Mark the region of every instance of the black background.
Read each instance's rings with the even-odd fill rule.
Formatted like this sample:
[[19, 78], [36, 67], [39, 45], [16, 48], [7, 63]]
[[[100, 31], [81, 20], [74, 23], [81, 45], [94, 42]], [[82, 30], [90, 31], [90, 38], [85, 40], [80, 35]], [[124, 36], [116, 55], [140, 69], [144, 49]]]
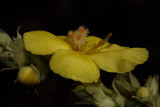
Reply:
[[[67, 34], [68, 30], [75, 30], [79, 25], [85, 25], [89, 30], [91, 35], [95, 35], [104, 38], [110, 32], [114, 33], [110, 40], [111, 43], [115, 43], [123, 46], [136, 47], [144, 47], [148, 49], [150, 53], [149, 60], [144, 64], [136, 67], [136, 69], [132, 72], [141, 80], [148, 77], [148, 75], [152, 74], [159, 74], [159, 67], [160, 53], [159, 49], [160, 41], [160, 8], [159, 4], [151, 0], [121, 0], [117, 1], [111, 0], [53, 0], [49, 2], [45, 1], [29, 2], [31, 1], [22, 1], [18, 2], [14, 1], [10, 1], [2, 2], [0, 8], [0, 28], [7, 32], [11, 37], [16, 36], [16, 30], [19, 25], [22, 27], [20, 31], [22, 34], [27, 31], [34, 30], [45, 30], [51, 32], [56, 35]], [[0, 73], [0, 97], [4, 100], [0, 100], [4, 106], [11, 107], [29, 107], [33, 106], [46, 107], [75, 107], [74, 102], [78, 100], [71, 92], [71, 90], [74, 86], [71, 85], [73, 81], [64, 79], [52, 73], [51, 74], [48, 79], [38, 86], [37, 90], [39, 93], [38, 97], [33, 89], [24, 87], [18, 84], [14, 84], [13, 81], [16, 77], [18, 71], [9, 71]], [[111, 81], [115, 74], [107, 73], [102, 71], [102, 80], [106, 85], [110, 86]], [[6, 67], [1, 63], [0, 68]]]

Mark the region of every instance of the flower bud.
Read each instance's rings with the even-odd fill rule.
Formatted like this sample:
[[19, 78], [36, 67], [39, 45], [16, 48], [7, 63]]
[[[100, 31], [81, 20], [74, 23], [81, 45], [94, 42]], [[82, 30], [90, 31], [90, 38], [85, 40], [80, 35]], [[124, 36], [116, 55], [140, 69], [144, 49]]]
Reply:
[[149, 96], [149, 92], [147, 88], [145, 87], [141, 87], [137, 90], [136, 95], [136, 96], [142, 99], [144, 98], [148, 98]]
[[21, 68], [18, 73], [18, 77], [17, 77], [19, 82], [22, 84], [27, 85], [34, 85], [38, 83], [39, 83], [39, 79], [35, 72], [33, 68], [29, 66], [27, 66], [22, 68]]

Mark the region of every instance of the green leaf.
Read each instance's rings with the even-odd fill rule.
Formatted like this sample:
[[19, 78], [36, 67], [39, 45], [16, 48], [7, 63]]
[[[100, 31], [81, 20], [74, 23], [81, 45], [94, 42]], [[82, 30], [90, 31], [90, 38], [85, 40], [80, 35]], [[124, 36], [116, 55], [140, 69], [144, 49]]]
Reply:
[[124, 107], [125, 98], [123, 96], [119, 96], [118, 93], [116, 96], [115, 94], [114, 101], [116, 102], [118, 106], [123, 107]]
[[156, 95], [157, 96], [159, 89], [159, 77], [155, 75], [156, 76], [151, 77], [153, 76], [149, 76], [147, 80], [145, 85], [148, 89], [150, 94], [149, 99], [154, 102], [155, 100]]
[[[125, 103], [125, 107], [142, 107], [140, 103], [138, 103], [132, 99], [126, 99]], [[145, 107], [144, 105], [143, 107]]]
[[80, 85], [76, 87], [73, 91], [77, 96], [81, 98], [89, 96], [88, 95], [88, 94], [85, 89], [85, 86], [84, 85]]
[[9, 45], [12, 40], [8, 34], [1, 29], [0, 30], [0, 45], [5, 46], [5, 45]]
[[117, 88], [115, 84], [116, 79], [115, 77], [112, 83], [113, 90], [120, 96], [122, 96]]
[[160, 95], [158, 93], [155, 103], [155, 107], [160, 107]]
[[20, 25], [17, 29], [17, 39], [22, 39], [22, 37], [20, 33], [19, 32], [19, 31], [21, 27]]
[[26, 51], [24, 47], [23, 40], [19, 38], [14, 40], [10, 43], [9, 47], [10, 46], [12, 49], [13, 55], [13, 59], [16, 64], [20, 67], [22, 67], [30, 64], [30, 62], [27, 55]]
[[91, 94], [94, 99], [95, 104], [99, 106], [100, 107], [115, 107], [115, 103], [111, 97], [104, 93], [103, 89], [100, 87], [92, 85], [93, 86], [86, 86], [86, 91], [90, 94]]
[[127, 81], [125, 82], [130, 83], [130, 79], [128, 73], [124, 74], [121, 74], [117, 75], [117, 79], [121, 80], [122, 81]]
[[100, 100], [96, 102], [96, 105], [99, 107], [115, 107], [116, 105], [112, 98], [111, 98], [107, 96], [105, 99]]
[[78, 85], [73, 91], [75, 92], [83, 90], [85, 90], [85, 86], [83, 85]]
[[99, 86], [104, 92], [106, 94], [110, 96], [111, 96], [113, 92], [112, 91], [112, 90], [104, 86], [104, 85], [101, 81], [99, 85]]
[[76, 103], [78, 104], [93, 104], [94, 100], [92, 96], [93, 95], [91, 95], [85, 90], [85, 86], [84, 85], [80, 85], [76, 87], [73, 91], [83, 102], [78, 103], [80, 102]]
[[136, 77], [130, 72], [129, 75], [132, 88], [139, 88], [140, 86], [140, 84]]
[[0, 54], [0, 62], [1, 62], [7, 66], [13, 68], [17, 67], [12, 58], [13, 57], [13, 53], [9, 51], [6, 51]]
[[126, 97], [131, 97], [134, 93], [133, 92], [133, 88], [132, 90], [131, 83], [130, 85], [127, 81], [120, 79], [122, 80], [118, 79], [116, 80], [115, 81], [115, 85], [118, 90], [121, 94], [122, 95]]
[[0, 72], [12, 70], [18, 70], [18, 68], [2, 68], [4, 69], [0, 69]]

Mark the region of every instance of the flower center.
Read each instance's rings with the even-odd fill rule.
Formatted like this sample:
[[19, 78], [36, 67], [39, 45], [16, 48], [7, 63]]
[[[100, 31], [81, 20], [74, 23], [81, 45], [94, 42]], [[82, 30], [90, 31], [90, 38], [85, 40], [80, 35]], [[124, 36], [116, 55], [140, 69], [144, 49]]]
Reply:
[[69, 31], [68, 33], [70, 40], [71, 44], [72, 42], [73, 49], [77, 51], [81, 51], [84, 44], [85, 44], [85, 40], [89, 32], [87, 28], [86, 30], [83, 26], [81, 26], [75, 31]]

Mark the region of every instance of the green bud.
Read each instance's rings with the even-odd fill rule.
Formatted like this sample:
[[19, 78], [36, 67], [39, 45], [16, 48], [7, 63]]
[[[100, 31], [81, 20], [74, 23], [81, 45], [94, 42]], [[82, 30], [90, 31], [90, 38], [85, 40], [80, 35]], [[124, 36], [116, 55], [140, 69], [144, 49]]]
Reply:
[[39, 83], [39, 79], [35, 72], [33, 68], [29, 66], [25, 66], [27, 67], [24, 67], [19, 70], [17, 78], [20, 83], [26, 85], [34, 85]]
[[138, 89], [136, 93], [136, 96], [142, 99], [144, 98], [148, 98], [149, 96], [149, 90], [145, 87], [142, 87], [138, 88]]

